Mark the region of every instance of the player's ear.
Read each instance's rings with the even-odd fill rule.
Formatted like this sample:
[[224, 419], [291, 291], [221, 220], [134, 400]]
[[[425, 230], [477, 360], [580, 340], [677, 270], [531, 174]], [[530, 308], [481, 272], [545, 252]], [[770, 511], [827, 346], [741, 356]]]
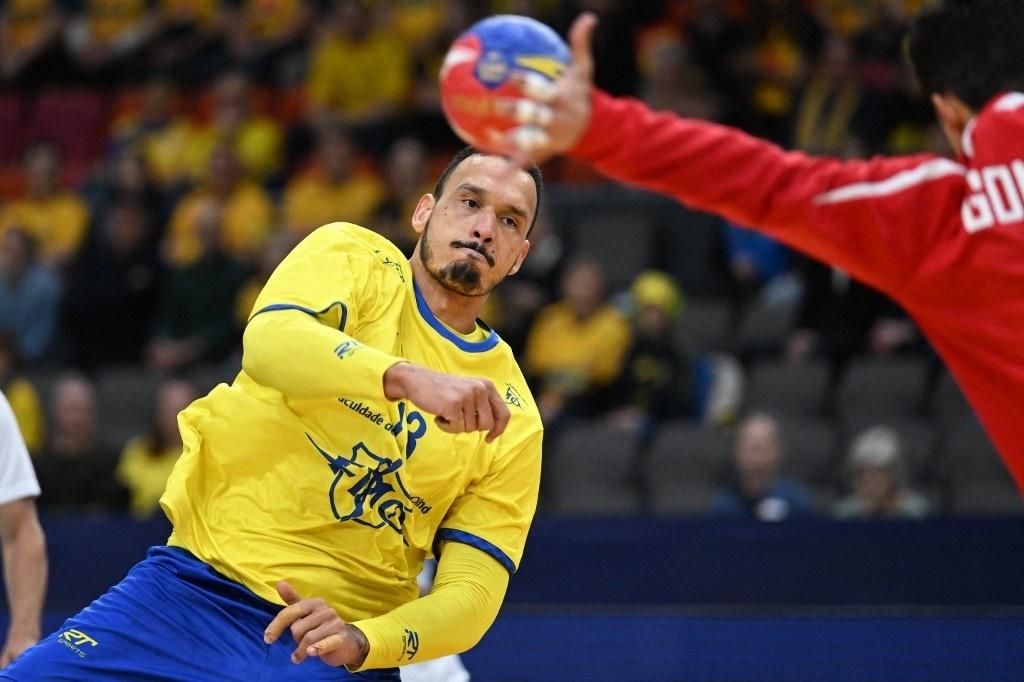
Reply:
[[525, 240], [521, 251], [508, 274], [513, 275], [518, 272], [530, 249], [531, 242], [527, 239]]
[[425, 228], [436, 203], [434, 196], [428, 193], [423, 195], [418, 202], [414, 211], [412, 218], [412, 227], [417, 234], [421, 234]]
[[931, 93], [931, 99], [938, 119], [952, 147], [957, 153], [961, 153], [961, 140], [964, 131], [975, 112], [958, 97], [950, 93]]

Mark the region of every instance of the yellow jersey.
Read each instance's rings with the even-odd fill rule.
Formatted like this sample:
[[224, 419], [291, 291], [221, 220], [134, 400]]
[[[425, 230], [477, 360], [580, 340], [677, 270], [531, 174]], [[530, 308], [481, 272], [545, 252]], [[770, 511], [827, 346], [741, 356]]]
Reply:
[[[460, 542], [484, 551], [512, 573], [518, 565], [536, 505], [540, 472], [542, 428], [538, 412], [510, 347], [482, 322], [472, 335], [460, 335], [435, 317], [416, 287], [408, 260], [384, 237], [355, 225], [339, 222], [315, 230], [279, 265], [256, 301], [246, 337], [256, 325], [274, 341], [256, 349], [246, 340], [242, 368], [254, 368], [252, 353], [272, 354], [273, 360], [257, 372], [263, 384], [244, 369], [230, 386], [222, 384], [179, 415], [185, 449], [169, 480], [161, 504], [175, 527], [169, 544], [181, 546], [270, 602], [281, 603], [274, 584], [287, 579], [301, 594], [322, 596], [347, 622], [380, 616], [418, 597], [416, 579], [424, 559], [442, 543]], [[390, 401], [384, 396], [382, 378], [387, 368], [404, 359], [440, 372], [491, 379], [509, 406], [512, 418], [504, 434], [487, 444], [483, 432], [448, 435], [409, 401]], [[269, 364], [280, 378], [267, 379]]]

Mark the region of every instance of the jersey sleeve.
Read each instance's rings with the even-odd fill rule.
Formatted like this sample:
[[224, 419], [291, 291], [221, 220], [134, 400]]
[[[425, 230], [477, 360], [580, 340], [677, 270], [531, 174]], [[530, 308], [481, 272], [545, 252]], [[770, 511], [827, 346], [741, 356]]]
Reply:
[[398, 291], [384, 287], [373, 245], [360, 237], [356, 226], [332, 223], [314, 232], [295, 248], [277, 268], [258, 297], [243, 336], [243, 370], [259, 383], [294, 398], [313, 399], [336, 396], [344, 392], [354, 396], [379, 397], [383, 389], [383, 376], [387, 369], [403, 359], [360, 341], [358, 330], [363, 323], [377, 318], [383, 306], [395, 299]]
[[590, 127], [571, 154], [596, 166], [603, 174], [620, 181], [671, 196], [692, 208], [716, 213], [738, 224], [760, 230], [812, 256], [842, 268], [863, 281], [891, 292], [913, 274], [913, 268], [949, 224], [949, 215], [959, 216], [964, 192], [965, 166], [948, 159], [925, 155], [845, 161], [790, 152], [726, 126], [655, 112], [639, 101], [594, 92]]
[[496, 458], [490, 470], [482, 477], [468, 486], [465, 493], [456, 499], [435, 535], [435, 554], [441, 542], [457, 542], [477, 548], [492, 557], [511, 574], [516, 571], [522, 556], [527, 534], [537, 505], [541, 459], [542, 433], [539, 429]]
[[37, 497], [40, 493], [40, 488], [26, 447], [20, 433], [12, 410], [5, 396], [0, 393], [0, 505], [24, 498]]

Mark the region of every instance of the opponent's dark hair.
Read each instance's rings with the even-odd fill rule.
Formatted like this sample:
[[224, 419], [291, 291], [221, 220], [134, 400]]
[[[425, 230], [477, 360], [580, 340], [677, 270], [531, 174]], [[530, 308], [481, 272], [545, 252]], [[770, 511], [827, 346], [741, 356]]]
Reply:
[[[457, 152], [439, 177], [433, 193], [435, 200], [441, 199], [448, 178], [463, 161], [475, 155], [489, 155], [488, 153], [471, 146], [466, 146]], [[538, 166], [532, 164], [525, 169], [534, 182], [537, 196], [537, 208], [526, 234], [528, 237], [538, 217], [540, 210], [543, 187], [543, 181], [542, 174]]]
[[918, 82], [927, 93], [952, 93], [974, 110], [980, 109], [998, 93], [1006, 91], [1024, 91], [1024, 3], [1020, 0], [935, 0], [919, 12], [912, 21], [906, 43], [906, 52]]

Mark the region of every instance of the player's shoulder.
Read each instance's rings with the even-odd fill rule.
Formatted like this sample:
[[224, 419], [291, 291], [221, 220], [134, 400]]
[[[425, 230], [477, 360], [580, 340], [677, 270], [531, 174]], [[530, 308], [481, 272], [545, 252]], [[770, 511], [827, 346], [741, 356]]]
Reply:
[[1019, 158], [1024, 152], [1024, 96], [1024, 92], [1008, 92], [993, 98], [970, 123], [964, 133], [963, 148], [966, 155], [982, 162], [1000, 161], [1004, 158]]
[[395, 270], [401, 274], [403, 282], [411, 276], [407, 259], [398, 247], [385, 237], [374, 231], [353, 223], [337, 222], [325, 225], [313, 231], [304, 241], [305, 248], [324, 249], [353, 256], [372, 264], [375, 268]]

